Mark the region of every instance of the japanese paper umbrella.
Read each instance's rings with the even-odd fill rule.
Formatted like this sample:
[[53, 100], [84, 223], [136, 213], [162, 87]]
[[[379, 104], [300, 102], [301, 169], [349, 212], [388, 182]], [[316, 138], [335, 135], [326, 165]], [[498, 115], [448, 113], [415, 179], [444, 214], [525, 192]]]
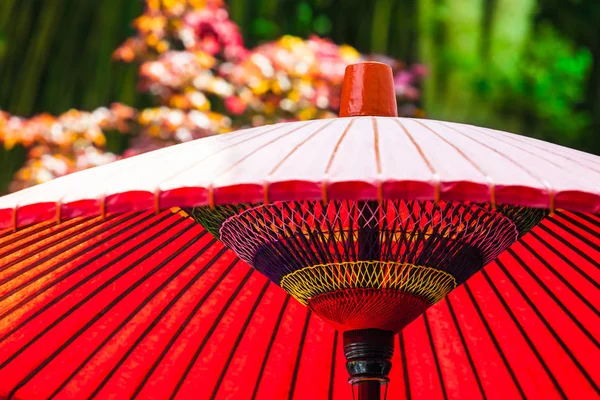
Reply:
[[245, 130], [175, 146], [78, 173], [0, 198], [0, 349], [0, 398], [167, 398], [308, 399], [343, 398], [378, 399], [386, 389], [389, 398], [545, 398], [598, 398], [600, 394], [600, 269], [600, 157], [499, 131], [437, 121], [397, 118], [390, 69], [382, 64], [366, 63], [347, 67], [339, 119], [287, 123]]

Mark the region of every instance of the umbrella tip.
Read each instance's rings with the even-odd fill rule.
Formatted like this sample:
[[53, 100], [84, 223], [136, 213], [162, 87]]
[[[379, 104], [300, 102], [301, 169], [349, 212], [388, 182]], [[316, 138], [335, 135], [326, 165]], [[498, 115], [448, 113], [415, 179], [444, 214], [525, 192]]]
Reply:
[[346, 67], [342, 91], [340, 108], [339, 117], [362, 116], [385, 116], [398, 117], [392, 69], [389, 65], [377, 62], [361, 62], [363, 63], [351, 64]]

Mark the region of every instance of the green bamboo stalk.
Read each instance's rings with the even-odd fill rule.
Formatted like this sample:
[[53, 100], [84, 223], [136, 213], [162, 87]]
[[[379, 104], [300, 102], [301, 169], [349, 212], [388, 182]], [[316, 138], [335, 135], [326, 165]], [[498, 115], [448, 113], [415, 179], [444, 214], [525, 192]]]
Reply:
[[96, 12], [92, 27], [93, 34], [88, 37], [84, 59], [89, 62], [85, 69], [90, 71], [89, 87], [86, 91], [82, 99], [82, 107], [88, 109], [97, 107], [110, 100], [111, 88], [110, 82], [112, 73], [111, 63], [111, 56], [113, 49], [118, 41], [118, 32], [116, 24], [120, 22], [119, 15], [119, 8], [110, 3], [105, 0]]
[[509, 78], [514, 78], [519, 72], [519, 62], [522, 56], [527, 40], [532, 29], [533, 21], [533, 14], [536, 4], [536, 0], [496, 0], [494, 11], [492, 16], [490, 38], [489, 58], [492, 69], [496, 72], [501, 73]]
[[18, 145], [9, 150], [6, 150], [0, 146], [0, 195], [6, 194], [8, 191], [8, 187], [14, 175], [23, 164], [25, 163], [27, 151], [23, 146]]
[[8, 23], [12, 14], [14, 6], [17, 0], [3, 0], [0, 4], [0, 29], [6, 26]]
[[[533, 15], [536, 5], [536, 0], [496, 0], [491, 19], [488, 54], [488, 63], [486, 67], [488, 79], [498, 82], [517, 81], [521, 72], [520, 63], [533, 26]], [[477, 123], [484, 123], [515, 132], [521, 132], [523, 122], [520, 115], [498, 115], [493, 108], [493, 100], [503, 99], [502, 93], [496, 93], [497, 90], [489, 93], [486, 103], [489, 107], [480, 110], [480, 119], [485, 117], [486, 121], [473, 120]]]
[[250, 31], [247, 17], [248, 15], [247, 9], [248, 1], [246, 0], [230, 0], [228, 3], [228, 7], [231, 19], [237, 23], [244, 38], [248, 38], [248, 35]]
[[439, 117], [445, 119], [461, 121], [468, 120], [472, 107], [477, 101], [476, 88], [477, 76], [482, 64], [481, 54], [482, 22], [484, 7], [484, 0], [445, 0], [445, 12], [443, 16], [445, 37], [441, 63], [435, 66], [443, 72], [445, 83], [443, 87], [439, 87], [437, 95], [441, 96], [442, 108]]
[[[54, 115], [63, 112], [70, 108], [78, 106], [76, 99], [79, 94], [89, 89], [87, 85], [78, 86], [79, 82], [86, 73], [83, 63], [85, 59], [84, 53], [85, 43], [85, 38], [90, 35], [88, 31], [93, 14], [94, 5], [87, 2], [70, 3], [71, 7], [60, 17], [66, 23], [61, 25], [55, 37], [59, 38], [51, 50], [55, 55], [49, 63], [47, 84], [43, 86], [43, 96], [40, 102], [43, 110], [51, 111]], [[68, 37], [70, 31], [81, 32], [77, 36], [64, 41], [60, 39]]]
[[49, 43], [51, 43], [57, 30], [59, 20], [64, 4], [63, 2], [46, 2], [41, 13], [41, 20], [35, 34], [35, 39], [33, 45], [27, 52], [23, 64], [28, 72], [21, 74], [17, 82], [15, 94], [16, 98], [15, 102], [17, 112], [24, 114], [28, 114], [32, 111], [35, 99], [31, 94], [36, 92], [44, 65], [45, 59], [50, 49]]
[[33, 25], [33, 1], [20, 6], [15, 13], [12, 23], [6, 27], [6, 32], [8, 43], [8, 48], [2, 63], [0, 63], [0, 73], [3, 83], [0, 87], [0, 103], [1, 107], [8, 111], [15, 112], [15, 104], [12, 99], [16, 77], [22, 72], [23, 58], [23, 50], [29, 47], [28, 41], [31, 35], [31, 28]]
[[388, 37], [389, 35], [393, 4], [395, 3], [391, 0], [377, 0], [374, 4], [374, 10], [371, 31], [371, 51], [377, 53], [386, 53], [388, 50]]
[[276, 18], [278, 9], [278, 3], [277, 1], [267, 0], [262, 0], [258, 8], [260, 15], [268, 19], [271, 19]]
[[121, 90], [119, 91], [118, 100], [126, 104], [133, 105], [139, 105], [140, 97], [136, 91], [137, 71], [136, 67], [133, 65], [129, 65], [124, 67], [123, 78], [123, 82], [120, 86]]
[[416, 52], [418, 45], [417, 41], [418, 21], [415, 17], [417, 14], [417, 6], [418, 0], [403, 0], [395, 3], [392, 12], [392, 21], [390, 25], [390, 33], [388, 45], [386, 53], [392, 56], [409, 63], [415, 62]]
[[441, 100], [438, 96], [438, 79], [435, 77], [439, 67], [438, 53], [436, 47], [435, 33], [436, 28], [439, 24], [437, 16], [437, 8], [433, 0], [419, 0], [417, 5], [418, 25], [418, 54], [420, 62], [428, 66], [429, 72], [429, 76], [425, 81], [423, 87], [423, 104], [430, 115], [435, 116], [439, 114], [441, 106]]

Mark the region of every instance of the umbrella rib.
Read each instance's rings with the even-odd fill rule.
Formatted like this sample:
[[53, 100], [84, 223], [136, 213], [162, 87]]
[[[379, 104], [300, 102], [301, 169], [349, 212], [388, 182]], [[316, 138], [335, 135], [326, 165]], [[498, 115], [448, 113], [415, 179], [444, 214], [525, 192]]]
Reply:
[[[476, 139], [458, 130], [453, 127], [441, 122], [437, 123], [444, 126], [458, 133], [462, 136], [467, 138], [492, 151], [499, 155], [503, 158], [509, 161], [523, 171], [533, 178], [537, 180], [545, 187], [548, 192], [550, 196], [549, 202], [550, 206], [550, 212], [553, 213], [554, 211], [554, 204], [553, 206], [554, 198], [554, 191], [550, 184], [544, 179], [539, 176], [528, 169], [526, 167], [504, 153], [499, 151], [492, 146], [487, 145], [487, 144]], [[428, 128], [433, 132], [435, 133], [432, 128]], [[427, 125], [420, 123], [424, 126]]]
[[[65, 240], [67, 240], [78, 234], [77, 230], [62, 237], [58, 237], [70, 229], [86, 223], [93, 219], [95, 217], [87, 217], [80, 220], [70, 221], [74, 223], [69, 223], [61, 224], [59, 229], [48, 233], [39, 238], [35, 238], [25, 243], [20, 244], [15, 248], [10, 249], [3, 253], [0, 253], [0, 259], [9, 255], [14, 254], [27, 248], [43, 241], [51, 237], [52, 241], [41, 246], [35, 248], [34, 251], [30, 252], [20, 257], [13, 259], [8, 263], [0, 267], [0, 272], [1, 272], [29, 258], [55, 246]], [[89, 225], [95, 226], [103, 222], [101, 221], [96, 221]]]
[[[579, 161], [566, 155], [565, 153], [561, 152], [553, 151], [550, 147], [546, 148], [543, 146], [539, 146], [538, 144], [518, 135], [514, 135], [492, 129], [467, 125], [465, 125], [471, 128], [479, 131], [484, 134], [493, 133], [497, 138], [505, 138], [522, 143], [527, 146], [537, 148], [544, 151], [574, 162], [579, 163]], [[598, 173], [600, 173], [600, 169], [596, 169], [586, 164], [585, 167]], [[586, 158], [586, 160], [594, 164], [599, 165], [589, 158]], [[516, 147], [515, 145], [506, 141], [499, 139], [505, 143]], [[565, 149], [572, 150], [574, 149], [566, 148]]]
[[[583, 236], [578, 230], [583, 230], [595, 237], [598, 235], [598, 232], [585, 227], [578, 227], [574, 228], [566, 225], [560, 221], [561, 217], [565, 221], [566, 212], [562, 209], [559, 215], [560, 218], [547, 218], [543, 221], [547, 221], [556, 225], [563, 230], [580, 240], [584, 242], [589, 246], [593, 248], [598, 251], [600, 251], [600, 247], [597, 245], [589, 241], [589, 239]], [[595, 260], [591, 261], [595, 265], [600, 267], [600, 263]], [[546, 224], [540, 224], [540, 226], [545, 228], [550, 229]], [[597, 225], [600, 225], [598, 221], [593, 223]]]
[[223, 368], [214, 386], [210, 399], [215, 399], [220, 388], [227, 371], [241, 341], [245, 334], [248, 327], [270, 284], [270, 281], [267, 280], [261, 291], [258, 296], [243, 325], [240, 331], [230, 352]]
[[298, 349], [298, 354], [296, 359], [292, 376], [288, 398], [290, 400], [292, 400], [296, 385], [302, 354], [304, 347], [309, 324], [312, 313], [310, 309], [307, 312], [303, 329], [300, 340], [300, 343]]
[[[253, 136], [249, 137], [248, 132], [243, 135], [238, 135], [234, 138], [242, 137], [242, 140], [232, 143], [227, 146], [223, 147], [199, 160], [195, 160], [192, 164], [188, 165], [174, 173], [170, 175], [157, 184], [159, 188], [161, 184], [175, 177], [180, 174], [196, 167], [203, 162], [212, 157], [213, 157], [222, 152], [230, 149], [244, 143], [255, 139], [277, 130], [285, 126], [280, 125], [276, 125], [271, 128], [273, 129], [268, 129]], [[251, 130], [255, 131], [256, 129]]]
[[329, 379], [329, 383], [328, 400], [333, 400], [334, 388], [334, 383], [336, 364], [336, 357], [338, 345], [338, 337], [339, 333], [335, 329], [333, 337], [333, 344], [331, 358], [330, 375]]
[[[600, 225], [600, 219], [598, 219], [596, 215], [593, 214], [589, 215], [582, 213], [574, 212], [569, 213], [572, 214], [582, 219], [584, 219], [591, 224], [596, 225], [596, 226]], [[564, 212], [560, 215], [565, 215], [566, 213]]]
[[[107, 343], [116, 336], [118, 332], [122, 329], [153, 299], [170, 283], [180, 275], [184, 270], [188, 268], [209, 248], [218, 242], [213, 238], [210, 242], [199, 250], [167, 279], [148, 296], [121, 323], [95, 348], [61, 384], [48, 398], [54, 398], [59, 392], [65, 388], [68, 384]], [[212, 262], [200, 269], [192, 279], [176, 295], [138, 338], [134, 343], [115, 365], [115, 367], [121, 366], [125, 359], [129, 356], [150, 330], [156, 326], [160, 320], [168, 311], [207, 270], [215, 262]], [[215, 261], [225, 253], [226, 249], [224, 248], [212, 259]], [[202, 238], [206, 231], [202, 231], [195, 239], [196, 241]]]
[[[73, 334], [57, 349], [39, 364], [24, 378], [12, 389], [10, 399], [19, 389], [23, 387], [60, 354], [71, 344], [104, 316], [108, 314], [111, 309], [160, 270], [166, 266], [178, 256], [195, 243], [201, 236], [196, 236], [173, 252], [169, 257], [153, 268], [122, 292], [113, 300], [85, 324]], [[156, 248], [149, 252], [132, 264], [136, 265], [156, 254], [159, 250], [186, 233], [188, 229], [183, 229], [171, 236], [171, 240]], [[67, 316], [75, 310], [71, 309], [63, 315]], [[151, 295], [144, 300], [149, 301], [153, 298]], [[80, 306], [85, 302], [87, 301], [83, 301]]]
[[[136, 225], [132, 224], [125, 227], [119, 231], [104, 239], [96, 243], [91, 247], [85, 249], [79, 253], [63, 260], [37, 276], [24, 283], [19, 287], [14, 289], [9, 293], [1, 298], [0, 301], [3, 301], [11, 295], [19, 291], [25, 287], [42, 278], [57, 269], [77, 259], [91, 249], [94, 249], [108, 241], [135, 227]], [[84, 263], [45, 285], [45, 287], [40, 288], [33, 293], [24, 298], [1, 315], [0, 316], [0, 320], [4, 319], [13, 312], [36, 297], [48, 290], [70, 276], [86, 267], [86, 264]], [[100, 258], [124, 243], [125, 243], [126, 239], [117, 245], [110, 248], [101, 253], [90, 261]], [[122, 222], [124, 220], [119, 220], [107, 229], [111, 229]], [[151, 218], [153, 216], [146, 215], [147, 219]], [[129, 219], [136, 215], [132, 215]]]
[[250, 137], [245, 137], [241, 140], [224, 147], [210, 154], [199, 160], [195, 160], [192, 164], [188, 165], [158, 182], [156, 186], [159, 193], [161, 185], [170, 180], [185, 172], [193, 169], [205, 161], [217, 155], [222, 152], [230, 149], [244, 143], [273, 132], [277, 130], [285, 127], [285, 125], [276, 125], [271, 128], [273, 129], [268, 129], [254, 136]]
[[322, 180], [322, 201], [326, 203], [329, 201], [328, 196], [328, 182], [329, 172], [333, 164], [335, 158], [343, 140], [354, 123], [357, 118], [352, 118], [344, 129], [342, 133], [338, 139], [333, 149], [327, 164], [324, 172], [324, 176]]
[[[125, 161], [126, 163], [127, 170], [132, 171], [136, 171], [140, 165], [145, 165], [152, 161], [152, 164], [160, 164], [160, 160], [165, 157], [169, 156], [173, 153], [178, 151], [177, 145], [161, 149], [160, 149], [158, 154], [154, 154], [154, 152], [150, 152], [126, 159], [117, 161], [111, 164], [122, 166]], [[233, 138], [234, 139], [240, 136], [245, 136], [249, 133], [256, 130], [256, 128], [253, 129], [236, 131], [228, 135], [227, 139]], [[123, 170], [115, 167], [107, 174], [105, 173], [101, 176], [105, 177], [107, 182], [111, 181], [110, 177], [114, 177], [117, 174], [122, 174]], [[193, 147], [205, 145], [200, 141], [196, 141]], [[94, 174], [89, 174], [91, 175], [88, 179], [96, 178]], [[103, 202], [106, 197], [107, 196], [103, 196]], [[227, 141], [226, 139], [222, 139], [222, 141]], [[101, 203], [101, 207], [103, 207], [103, 203]], [[253, 137], [258, 137], [259, 135]]]
[[383, 186], [381, 178], [382, 174], [381, 156], [380, 152], [379, 133], [378, 126], [376, 118], [372, 117], [373, 131], [374, 139], [373, 137], [374, 143], [374, 150], [375, 160], [377, 172], [377, 198], [380, 203], [383, 202]]
[[[589, 227], [578, 221], [571, 216], [565, 213], [561, 214], [561, 218], [567, 222], [575, 226], [585, 232], [594, 236], [594, 237], [598, 236], [599, 232]], [[586, 238], [586, 242], [597, 251], [600, 251], [600, 245], [592, 242], [587, 239]]]
[[[18, 195], [13, 206], [13, 229], [16, 229], [16, 212], [20, 202], [30, 193], [35, 194], [44, 190], [54, 189], [61, 184], [70, 183], [74, 180], [77, 185], [76, 179], [82, 176], [89, 180], [94, 180], [101, 172], [103, 177], [112, 177], [116, 174], [110, 172], [123, 173], [116, 166], [120, 167], [125, 166], [130, 170], [134, 171], [138, 165], [164, 156], [177, 150], [175, 145], [170, 147], [159, 150], [160, 154], [153, 154], [152, 152], [140, 155], [136, 157], [115, 161], [106, 166], [98, 172], [95, 168], [79, 171], [77, 175], [73, 174], [69, 174], [65, 176], [59, 177], [43, 184], [40, 190], [40, 185], [29, 187], [17, 192], [9, 194], [8, 196]], [[63, 203], [64, 196], [53, 202], [57, 205]], [[101, 208], [103, 205], [104, 197], [102, 199]], [[111, 167], [107, 171], [106, 167]], [[155, 157], [147, 157], [152, 155]]]
[[[512, 311], [487, 273], [486, 269], [482, 269], [481, 271], [484, 278], [487, 282], [504, 309], [515, 326], [527, 343], [536, 358], [560, 394], [562, 398], [566, 399], [567, 397], [563, 389], [540, 353], [538, 349]], [[537, 314], [535, 307], [532, 307], [534, 311]]]
[[[549, 222], [570, 233], [578, 239], [594, 250], [600, 253], [600, 246], [594, 243], [580, 233], [569, 227], [563, 222], [557, 219], [549, 218], [548, 220]], [[597, 235], [598, 233], [585, 228], [577, 227], [593, 235]], [[595, 266], [600, 266], [599, 262], [594, 262]], [[564, 216], [562, 217], [568, 222], [569, 222]]]
[[296, 151], [319, 133], [336, 121], [333, 118], [332, 120], [318, 128], [311, 134], [306, 138], [297, 144], [287, 153], [285, 155], [275, 166], [267, 175], [267, 179], [274, 174], [289, 157], [296, 152]]
[[[68, 244], [68, 245], [63, 248], [59, 249], [53, 253], [35, 261], [25, 266], [6, 277], [0, 280], [0, 286], [7, 284], [22, 275], [42, 265], [65, 252], [74, 248], [93, 237], [104, 233], [117, 225], [125, 219], [124, 218], [109, 227], [103, 227], [97, 231], [90, 234], [84, 238]], [[0, 303], [16, 293], [27, 287], [51, 273], [55, 271], [62, 266], [75, 259], [86, 252], [90, 248], [88, 247], [83, 249], [74, 255], [56, 264], [52, 264], [46, 269], [34, 276], [7, 291], [0, 296]], [[5, 313], [0, 318], [1, 321], [7, 313]]]
[[[556, 249], [552, 246], [535, 231], [531, 231], [529, 234], [544, 245], [548, 249], [552, 252], [564, 262], [571, 267], [576, 271], [587, 281], [591, 284], [597, 289], [600, 290], [600, 283], [597, 282], [578, 266], [570, 260], [562, 253]], [[582, 253], [575, 246], [571, 246], [567, 245], [567, 241], [561, 243], [568, 246], [572, 250], [579, 253], [584, 258], [591, 263], [593, 263], [593, 260]], [[552, 231], [548, 230], [547, 233], [556, 238], [554, 239], [560, 240], [565, 239], [553, 235]]]
[[284, 316], [291, 296], [287, 294], [283, 303], [272, 332], [271, 337], [268, 344], [265, 352], [265, 356], [261, 365], [259, 372], [251, 398], [251, 400], [255, 400], [259, 389], [269, 356], [272, 348], [280, 326]]
[[518, 391], [523, 400], [527, 398], [519, 381], [507, 358], [491, 328], [483, 313], [470, 288], [468, 282], [465, 282], [463, 285], [470, 300], [473, 305], [489, 336], [493, 344], [502, 360]]
[[373, 117], [371, 118], [373, 126], [374, 144], [375, 160], [377, 172], [380, 175], [382, 172], [381, 157], [380, 152], [379, 135], [379, 131], [377, 121], [377, 119]]
[[444, 400], [448, 400], [448, 396], [446, 390], [444, 382], [444, 377], [439, 363], [439, 359], [433, 339], [427, 313], [423, 313], [423, 319], [425, 326], [426, 331], [429, 345], [432, 351], [434, 361], [439, 382], [441, 387], [442, 393]]
[[424, 162], [430, 171], [435, 185], [435, 198], [439, 200], [440, 194], [440, 182], [439, 175], [437, 171], [433, 165], [431, 161], [425, 154], [422, 148], [416, 141], [413, 136], [405, 126], [401, 123], [400, 119], [392, 119], [398, 125], [408, 138], [413, 145]]
[[419, 120], [415, 119], [411, 119], [415, 122], [422, 126], [442, 140], [444, 142], [456, 150], [459, 155], [460, 155], [470, 164], [483, 176], [487, 179], [491, 179], [491, 178], [485, 169], [473, 160], [459, 147], [441, 135], [430, 127]]
[[356, 120], [356, 118], [352, 118], [344, 130], [336, 143], [328, 161], [328, 162], [324, 173], [326, 177], [328, 175], [331, 168], [336, 155], [340, 147], [348, 132]]
[[[43, 257], [21, 268], [0, 280], [0, 286], [4, 285], [19, 276], [71, 249], [76, 246], [83, 243], [88, 239], [96, 234], [102, 233], [107, 229], [101, 226], [106, 221], [98, 220], [93, 223], [83, 228], [68, 235], [59, 238], [55, 241], [49, 244], [44, 245], [34, 249], [18, 259], [6, 265], [3, 269], [4, 270], [21, 263], [40, 254], [47, 250], [56, 248], [60, 244], [81, 234], [82, 232], [91, 230], [96, 228], [99, 226], [105, 229], [99, 229], [85, 238], [69, 243], [64, 247], [57, 249], [50, 254]], [[0, 301], [4, 300], [6, 295], [0, 296]], [[118, 216], [113, 216], [110, 220], [115, 218]]]
[[462, 345], [464, 349], [470, 366], [475, 378], [478, 388], [483, 399], [486, 400], [487, 398], [478, 370], [476, 368], [474, 360], [470, 351], [467, 344], [464, 334], [459, 323], [455, 312], [451, 302], [451, 296], [446, 296], [445, 299], [452, 321], [456, 328]]
[[[437, 132], [427, 125], [416, 119], [411, 119], [415, 122], [424, 127], [454, 149], [462, 157], [478, 171], [487, 181], [490, 194], [490, 200], [491, 204], [495, 207], [495, 182], [494, 180], [485, 169], [473, 160], [460, 148], [455, 144], [445, 138]], [[438, 182], [438, 187], [436, 190], [436, 195], [439, 196], [439, 180]]]
[[[497, 260], [497, 264], [513, 285], [542, 321], [555, 339], [561, 346], [582, 373], [591, 382], [593, 381], [565, 343], [551, 326], [548, 321], [519, 284], [512, 274], [508, 270], [504, 264], [499, 260]], [[534, 277], [539, 286], [542, 288], [573, 321], [582, 332], [594, 343], [596, 347], [600, 348], [600, 343], [591, 334], [570, 312], [553, 294], [551, 294], [547, 287], [542, 284], [539, 280]], [[524, 266], [521, 260], [511, 254], [520, 265]], [[528, 271], [532, 276], [534, 275]], [[598, 389], [597, 385], [594, 384]]]
[[[531, 308], [567, 355], [575, 365], [580, 372], [597, 393], [600, 394], [600, 388], [594, 380], [573, 354], [572, 352], [543, 315], [523, 289], [517, 282], [500, 260], [496, 261], [500, 268], [509, 279], [513, 285]], [[487, 272], [483, 270], [484, 276], [499, 297], [500, 293], [495, 287]], [[598, 348], [599, 346], [597, 340], [591, 338]], [[559, 302], [559, 306], [566, 312], [566, 309]], [[506, 308], [508, 309], [504, 301], [502, 301]], [[509, 312], [514, 316], [513, 311]], [[586, 330], [582, 329], [586, 334]]]
[[[467, 128], [477, 133], [486, 135], [486, 137], [492, 137], [496, 140], [500, 142], [508, 145], [516, 149], [526, 152], [531, 155], [547, 162], [562, 170], [564, 170], [572, 174], [579, 182], [587, 184], [593, 187], [595, 185], [585, 180], [580, 179], [580, 174], [574, 174], [571, 170], [560, 165], [549, 159], [524, 148], [516, 145], [512, 143], [507, 142], [501, 139], [494, 135], [489, 135], [481, 130], [471, 126], [466, 125]], [[579, 165], [584, 166], [588, 169], [597, 173], [599, 172], [580, 163], [576, 163]], [[446, 123], [440, 123], [443, 125], [456, 131], [457, 130]], [[462, 132], [461, 132], [464, 136], [471, 137]]]
[[0, 239], [5, 238], [8, 236], [12, 237], [5, 239], [5, 241], [0, 241], [0, 245], [4, 247], [24, 239], [25, 237], [37, 235], [39, 233], [47, 229], [50, 225], [54, 225], [55, 221], [50, 220], [35, 224], [33, 224], [23, 228], [16, 233], [10, 228], [3, 231], [0, 235]]
[[[128, 267], [121, 271], [106, 282], [97, 288], [90, 294], [73, 306], [66, 312], [62, 314], [54, 321], [46, 327], [32, 339], [31, 339], [18, 350], [9, 357], [0, 365], [0, 369], [2, 369], [11, 362], [19, 355], [21, 354], [35, 342], [57, 325], [69, 316], [72, 312], [76, 310], [101, 291], [117, 280], [143, 261], [149, 258], [155, 253], [171, 242], [165, 242], [155, 247], [152, 252], [148, 252], [142, 257], [136, 260]], [[185, 227], [175, 234], [173, 238], [183, 235], [186, 231]], [[167, 228], [169, 230], [173, 228], [183, 220], [176, 221]], [[148, 277], [152, 275], [147, 273], [143, 278], [139, 280], [140, 284]], [[13, 395], [20, 386], [13, 389], [9, 398]], [[167, 232], [163, 231], [156, 235], [157, 237]], [[150, 271], [159, 270], [155, 268]], [[119, 298], [123, 295], [121, 294], [118, 298]]]
[[[520, 243], [524, 248], [549, 270], [551, 271], [554, 276], [570, 289], [572, 293], [590, 309], [596, 316], [600, 317], [600, 311], [590, 303], [588, 299], [581, 295], [571, 283], [560, 274], [547, 261], [542, 258], [540, 254], [527, 244], [527, 240], [522, 240]], [[538, 276], [533, 271], [513, 249], [509, 247], [508, 252], [518, 264], [526, 270], [533, 279], [537, 281], [540, 286], [547, 292], [549, 296], [553, 298], [558, 305], [565, 310], [574, 322], [579, 325], [580, 323], [556, 296]], [[585, 331], [594, 342], [600, 347], [600, 343], [585, 330]], [[579, 327], [584, 330], [583, 326]]]
[[[510, 162], [526, 173], [531, 177], [539, 181], [542, 185], [547, 186], [544, 180], [539, 177], [523, 166], [510, 157], [505, 154], [500, 152], [492, 147], [477, 140], [453, 127], [446, 124], [442, 122], [435, 121], [440, 125], [444, 126], [458, 133], [462, 136], [467, 138], [476, 143], [491, 150]], [[439, 133], [435, 131], [430, 127], [418, 121], [416, 121], [437, 135], [441, 138], [443, 137]], [[465, 153], [461, 149], [461, 153], [468, 159]], [[459, 149], [459, 146], [453, 145], [455, 148]]]
[[[90, 396], [90, 398], [94, 398], [108, 382], [118, 369], [141, 343], [166, 314], [187, 292], [199, 278], [223, 256], [228, 249], [222, 248], [196, 275], [191, 281], [187, 283], [183, 290], [174, 298], [170, 302], [136, 340], [128, 350], [113, 367]], [[179, 327], [175, 335], [170, 341], [159, 357], [153, 364], [149, 371], [138, 385], [136, 390], [132, 396], [132, 398], [136, 397], [164, 356], [175, 340], [187, 325], [195, 313], [233, 268], [239, 260], [235, 259], [223, 272], [199, 301], [193, 311]]]
[[213, 176], [210, 183], [209, 183], [208, 187], [213, 188], [215, 179], [230, 171], [253, 155], [262, 150], [266, 147], [283, 138], [284, 138], [297, 131], [316, 122], [314, 121], [310, 121], [282, 134], [252, 150], [253, 151], [248, 152], [242, 157], [237, 160], [233, 163], [228, 166], [225, 170], [221, 171]]
[[51, 220], [33, 224], [29, 227], [39, 227], [33, 231], [26, 232], [22, 235], [18, 235], [24, 231], [19, 229], [18, 233], [10, 232], [14, 237], [1, 244], [0, 245], [4, 248], [16, 243], [23, 241], [25, 237], [29, 238], [34, 237], [36, 238], [23, 243], [1, 254], [0, 257], [3, 257], [8, 254], [14, 252], [25, 249], [32, 244], [38, 243], [43, 240], [53, 236], [75, 226], [89, 221], [95, 217], [84, 217], [80, 218], [76, 218], [67, 222], [63, 222], [58, 225], [59, 229], [50, 232], [39, 237], [38, 238], [38, 233], [49, 230], [54, 226], [57, 226], [56, 221]]
[[409, 368], [407, 363], [406, 350], [404, 339], [404, 332], [402, 331], [398, 334], [399, 349], [403, 367], [403, 373], [405, 385], [405, 392], [406, 400], [412, 400], [412, 395], [409, 376]]
[[236, 289], [231, 295], [226, 303], [223, 307], [206, 334], [189, 362], [172, 393], [169, 397], [170, 400], [173, 400], [182, 386], [184, 382], [200, 355], [202, 351], [224, 316], [252, 275], [255, 271], [252, 267], [242, 280]]
[[[28, 317], [28, 318], [14, 327], [6, 334], [0, 338], [0, 343], [30, 322], [64, 298], [82, 286], [87, 282], [119, 261], [127, 255], [127, 253], [112, 260], [108, 263], [80, 281], [58, 296]], [[100, 259], [102, 255], [108, 254], [110, 251], [115, 249], [126, 242], [128, 238], [126, 238], [116, 245], [95, 257], [79, 267], [81, 269], [88, 265], [90, 263]], [[146, 228], [149, 229], [168, 219], [171, 215], [165, 215], [160, 218], [158, 218]], [[148, 240], [137, 245], [131, 252], [134, 252], [151, 240]], [[149, 239], [154, 239], [164, 232], [161, 231], [152, 238]], [[6, 312], [1, 318], [5, 318], [7, 314]]]
[[[139, 155], [135, 157], [117, 161], [111, 164], [112, 168], [108, 171], [105, 170], [102, 176], [106, 182], [112, 182], [110, 178], [115, 176], [117, 174], [122, 174], [122, 170], [115, 167], [115, 165], [127, 167], [127, 171], [136, 171], [140, 165], [145, 165], [151, 161], [154, 164], [160, 164], [161, 159], [169, 156], [178, 151], [177, 146], [171, 146], [166, 148], [160, 149], [158, 154], [152, 154], [155, 152], [151, 152]], [[222, 141], [227, 141], [227, 139], [234, 139], [242, 136], [242, 137], [258, 129], [254, 128], [252, 129], [242, 130], [229, 134], [226, 139], [222, 139]], [[86, 178], [91, 179], [96, 178], [97, 176], [88, 172], [89, 171], [95, 171], [93, 169], [79, 172], [79, 174], [83, 173], [87, 173]], [[228, 148], [245, 141], [258, 137], [268, 132], [264, 132], [260, 134], [233, 144], [224, 148]], [[100, 206], [102, 210], [104, 206], [104, 202], [106, 198], [106, 194], [100, 197], [102, 198]], [[193, 147], [205, 145], [200, 141], [196, 141]], [[64, 197], [59, 200], [59, 202], [63, 202]], [[181, 173], [180, 171], [175, 174]], [[70, 175], [69, 178], [74, 175]]]
[[[0, 369], [4, 368], [7, 364], [24, 351], [49, 330], [68, 316], [68, 314], [78, 308], [101, 291], [130, 270], [136, 265], [144, 259], [137, 259], [137, 264], [133, 263], [96, 289], [82, 301], [80, 301], [77, 305], [72, 307], [68, 312], [63, 314], [51, 324], [47, 326], [44, 330], [23, 346], [20, 350], [15, 353], [0, 365]], [[41, 309], [14, 328], [6, 335], [0, 339], [2, 341], [46, 310], [63, 298], [66, 297], [66, 293], [70, 293], [91, 279], [90, 277], [96, 275], [92, 274], [83, 280], [76, 286], [72, 287], [62, 295], [56, 298]], [[180, 223], [180, 221], [176, 221], [169, 226], [153, 236], [152, 240], [148, 240], [143, 243], [144, 246]], [[136, 249], [132, 249], [115, 259], [111, 260], [108, 264], [113, 265], [130, 254], [134, 252], [143, 246], [138, 245]], [[157, 246], [157, 249], [164, 247], [165, 243]], [[150, 254], [145, 254], [146, 259]]]

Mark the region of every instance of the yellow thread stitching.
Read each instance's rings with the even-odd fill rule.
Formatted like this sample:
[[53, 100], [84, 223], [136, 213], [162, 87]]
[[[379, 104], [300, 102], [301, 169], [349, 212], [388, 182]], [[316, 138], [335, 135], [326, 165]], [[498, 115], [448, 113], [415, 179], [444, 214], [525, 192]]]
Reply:
[[454, 277], [448, 273], [433, 268], [393, 262], [371, 261], [358, 261], [310, 266], [295, 271], [283, 277], [280, 284], [282, 288], [303, 304], [307, 304], [309, 299], [320, 294], [343, 289], [367, 288], [386, 289], [396, 289], [422, 296], [434, 303], [440, 300], [447, 294], [456, 287], [457, 283]]

